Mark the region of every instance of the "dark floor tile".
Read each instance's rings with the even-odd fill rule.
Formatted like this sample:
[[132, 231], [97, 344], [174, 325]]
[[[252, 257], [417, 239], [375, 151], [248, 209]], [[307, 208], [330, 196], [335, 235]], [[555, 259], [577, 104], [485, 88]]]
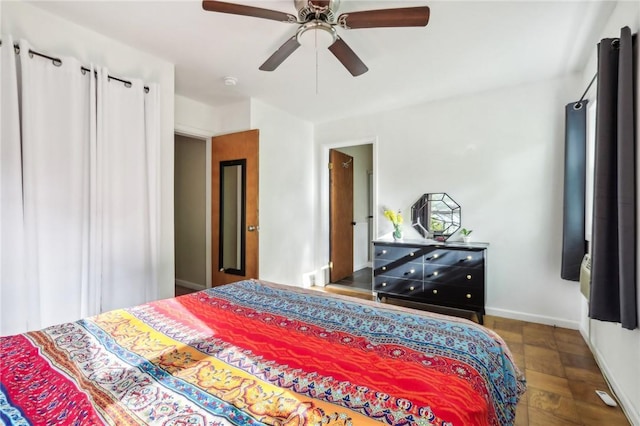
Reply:
[[176, 297], [192, 293], [193, 293], [199, 290], [196, 290], [176, 285], [175, 288], [175, 295]]
[[567, 421], [578, 423], [581, 421], [574, 401], [572, 397], [559, 395], [554, 393], [538, 389], [531, 389], [528, 396], [528, 405], [531, 407], [535, 407], [550, 413], [554, 416]]
[[564, 368], [560, 360], [560, 357], [558, 352], [554, 350], [542, 347], [525, 344], [524, 349], [525, 361], [526, 369], [535, 371], [556, 377], [562, 378], [566, 377]]
[[603, 403], [597, 404], [589, 404], [578, 400], [576, 403], [581, 420], [583, 425], [588, 426], [600, 426], [604, 425], [611, 426], [626, 426], [630, 424], [619, 407], [609, 407]]
[[581, 401], [586, 403], [595, 405], [604, 404], [600, 397], [594, 392], [597, 390], [603, 390], [607, 392], [611, 395], [611, 393], [607, 387], [603, 387], [590, 382], [578, 381], [573, 380], [569, 382], [569, 386], [571, 390], [574, 400]]
[[593, 356], [591, 355], [577, 355], [572, 353], [564, 352], [559, 352], [562, 364], [566, 367], [572, 367], [586, 369], [600, 374], [600, 370]]
[[524, 344], [556, 350], [557, 349], [556, 341], [552, 330], [546, 329], [542, 329], [525, 326], [523, 329]]
[[372, 291], [372, 272], [371, 268], [363, 268], [363, 269], [356, 271], [350, 276], [330, 284], [328, 285], [337, 285]]

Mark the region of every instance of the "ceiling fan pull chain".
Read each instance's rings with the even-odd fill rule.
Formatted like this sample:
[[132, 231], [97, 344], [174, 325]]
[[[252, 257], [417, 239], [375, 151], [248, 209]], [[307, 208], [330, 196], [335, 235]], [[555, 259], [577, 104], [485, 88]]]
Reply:
[[319, 66], [318, 39], [318, 33], [319, 32], [315, 31], [315, 49], [316, 69], [316, 82], [315, 80], [316, 86], [316, 95], [320, 94], [319, 93]]

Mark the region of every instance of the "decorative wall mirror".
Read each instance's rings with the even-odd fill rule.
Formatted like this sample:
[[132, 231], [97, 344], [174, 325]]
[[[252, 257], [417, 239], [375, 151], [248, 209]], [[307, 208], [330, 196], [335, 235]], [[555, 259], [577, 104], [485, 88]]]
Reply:
[[244, 231], [246, 219], [245, 213], [246, 169], [246, 160], [240, 160], [224, 161], [220, 162], [220, 205], [219, 270], [229, 274], [245, 275], [245, 235]]
[[425, 238], [440, 241], [445, 241], [460, 228], [461, 218], [461, 206], [445, 193], [426, 193], [412, 205], [412, 223], [415, 229]]

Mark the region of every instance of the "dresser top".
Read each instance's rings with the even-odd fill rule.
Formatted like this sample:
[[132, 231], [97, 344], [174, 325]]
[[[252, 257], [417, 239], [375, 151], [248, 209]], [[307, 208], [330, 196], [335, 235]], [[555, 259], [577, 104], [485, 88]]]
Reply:
[[400, 241], [395, 240], [389, 237], [383, 237], [373, 241], [374, 244], [379, 243], [379, 244], [403, 246], [407, 245], [416, 246], [434, 246], [458, 248], [487, 249], [490, 243], [480, 242], [473, 242], [467, 243], [460, 241], [449, 241], [443, 242], [430, 239], [425, 239], [421, 238], [411, 239], [406, 238]]

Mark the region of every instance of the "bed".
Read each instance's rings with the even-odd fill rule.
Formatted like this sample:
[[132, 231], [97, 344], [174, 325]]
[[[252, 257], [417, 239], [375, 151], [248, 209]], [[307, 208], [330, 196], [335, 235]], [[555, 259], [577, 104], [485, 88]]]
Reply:
[[514, 422], [516, 405], [526, 384], [503, 340], [492, 331], [467, 320], [253, 280], [247, 280], [179, 297], [153, 302], [39, 330], [0, 338], [0, 424], [136, 425], [362, 425], [373, 424], [406, 425], [508, 425]]

